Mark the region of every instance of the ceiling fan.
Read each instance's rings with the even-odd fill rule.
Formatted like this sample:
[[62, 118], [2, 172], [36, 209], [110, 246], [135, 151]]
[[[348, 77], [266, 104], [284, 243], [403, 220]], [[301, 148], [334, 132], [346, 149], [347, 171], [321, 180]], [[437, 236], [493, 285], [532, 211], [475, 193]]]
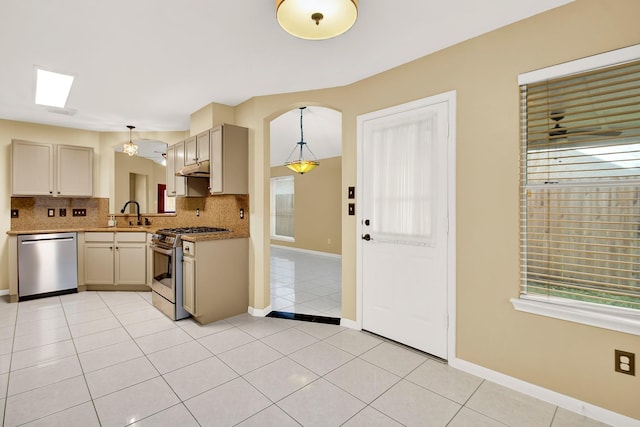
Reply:
[[594, 136], [613, 137], [621, 135], [621, 131], [603, 129], [599, 128], [592, 128], [572, 129], [561, 126], [560, 122], [565, 118], [564, 111], [555, 111], [550, 113], [550, 118], [556, 123], [549, 131], [549, 137], [559, 137], [568, 136], [581, 137]]

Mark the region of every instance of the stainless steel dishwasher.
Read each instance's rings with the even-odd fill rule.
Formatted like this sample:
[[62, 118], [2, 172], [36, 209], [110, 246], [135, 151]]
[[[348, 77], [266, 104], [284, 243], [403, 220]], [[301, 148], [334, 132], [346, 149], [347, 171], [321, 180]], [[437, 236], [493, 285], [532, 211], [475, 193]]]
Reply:
[[77, 292], [77, 233], [52, 233], [44, 234], [18, 235], [18, 295], [21, 300]]

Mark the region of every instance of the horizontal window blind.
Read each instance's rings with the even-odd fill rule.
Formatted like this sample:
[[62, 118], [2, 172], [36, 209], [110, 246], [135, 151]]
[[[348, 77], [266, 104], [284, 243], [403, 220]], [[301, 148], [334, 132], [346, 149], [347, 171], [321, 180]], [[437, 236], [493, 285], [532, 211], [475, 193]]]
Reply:
[[521, 152], [521, 294], [554, 297], [635, 309], [640, 309], [640, 60], [521, 86], [522, 147]]

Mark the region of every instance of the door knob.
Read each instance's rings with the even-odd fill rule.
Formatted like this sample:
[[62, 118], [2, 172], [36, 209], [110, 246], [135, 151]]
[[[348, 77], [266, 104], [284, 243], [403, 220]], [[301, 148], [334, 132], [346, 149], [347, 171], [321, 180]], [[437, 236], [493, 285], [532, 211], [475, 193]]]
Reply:
[[368, 241], [372, 240], [371, 236], [369, 235], [371, 234], [366, 234], [362, 236], [362, 239]]

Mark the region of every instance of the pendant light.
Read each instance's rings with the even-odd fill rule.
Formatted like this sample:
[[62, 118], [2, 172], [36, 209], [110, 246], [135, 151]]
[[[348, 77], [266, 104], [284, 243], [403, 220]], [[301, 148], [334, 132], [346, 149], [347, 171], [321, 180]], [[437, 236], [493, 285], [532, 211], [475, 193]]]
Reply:
[[134, 144], [132, 140], [132, 130], [136, 127], [131, 125], [127, 125], [127, 129], [128, 127], [130, 131], [130, 141], [124, 144], [123, 145], [123, 151], [130, 156], [133, 156], [137, 154], [138, 150], [138, 145]]
[[[303, 174], [310, 171], [319, 165], [319, 162], [313, 154], [304, 140], [303, 133], [303, 111], [307, 107], [300, 107], [300, 130], [301, 136], [300, 141], [296, 143], [296, 145], [287, 159], [285, 166], [296, 173]], [[291, 160], [295, 153], [299, 154], [297, 160]], [[305, 160], [305, 147], [308, 154]]]
[[296, 37], [311, 40], [321, 40], [335, 37], [349, 30], [355, 22], [358, 14], [358, 0], [276, 0], [276, 17], [281, 27], [286, 31]]

